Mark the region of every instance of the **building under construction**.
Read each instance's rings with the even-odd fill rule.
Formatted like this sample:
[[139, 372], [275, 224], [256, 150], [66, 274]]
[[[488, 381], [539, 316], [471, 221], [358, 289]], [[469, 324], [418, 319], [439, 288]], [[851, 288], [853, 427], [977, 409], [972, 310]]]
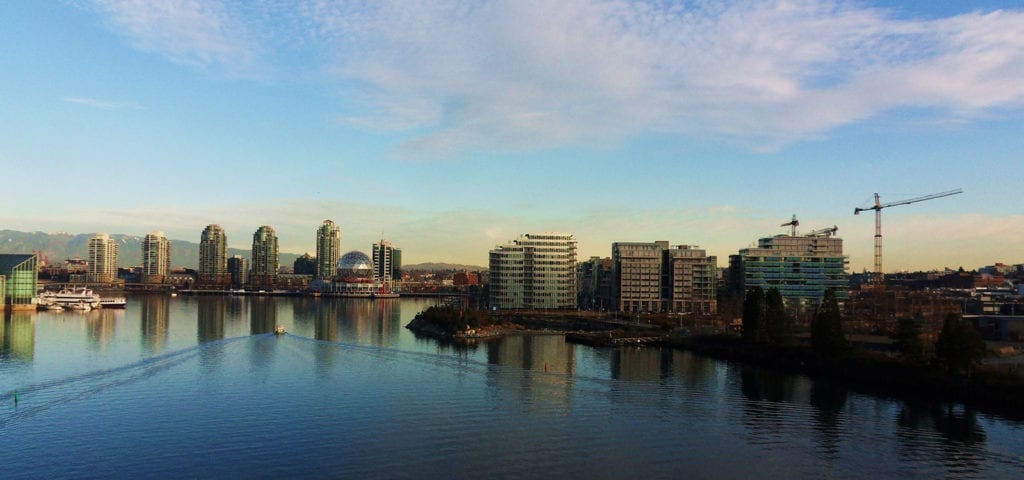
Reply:
[[846, 271], [848, 260], [843, 254], [842, 239], [834, 237], [837, 228], [833, 227], [804, 235], [790, 234], [758, 239], [758, 247], [741, 249], [738, 254], [730, 255], [728, 278], [732, 291], [743, 292], [755, 286], [767, 290], [776, 288], [790, 307], [800, 307], [818, 305], [827, 289], [833, 289], [838, 299], [842, 301], [848, 297], [849, 279]]

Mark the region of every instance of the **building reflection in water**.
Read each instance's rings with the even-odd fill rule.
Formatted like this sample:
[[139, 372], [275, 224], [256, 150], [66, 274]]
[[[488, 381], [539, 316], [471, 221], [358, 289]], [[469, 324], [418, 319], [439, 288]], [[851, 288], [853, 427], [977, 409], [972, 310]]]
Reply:
[[226, 306], [225, 299], [217, 296], [196, 296], [197, 310], [197, 340], [199, 344], [220, 340], [225, 337], [225, 328]]
[[611, 375], [613, 379], [637, 381], [655, 381], [672, 375], [674, 358], [671, 350], [667, 349], [652, 348], [620, 347], [614, 351], [611, 360]]
[[30, 311], [9, 311], [2, 313], [3, 318], [0, 322], [0, 359], [30, 362], [34, 359], [35, 339], [35, 327], [34, 323], [36, 312]]
[[274, 332], [277, 322], [277, 306], [276, 301], [273, 297], [260, 296], [252, 298], [250, 306], [250, 333], [253, 335], [265, 334]]
[[563, 408], [569, 408], [573, 386], [573, 376], [576, 370], [575, 355], [575, 345], [565, 342], [562, 335], [513, 335], [499, 340], [485, 343], [488, 363], [523, 370], [515, 374], [505, 371], [488, 371], [488, 386], [499, 390], [515, 392], [523, 405], [530, 406], [543, 402], [547, 406], [553, 403]]
[[152, 353], [159, 353], [165, 348], [167, 341], [169, 318], [169, 300], [167, 296], [162, 294], [152, 294], [141, 297], [139, 302], [141, 318], [141, 335], [140, 339], [145, 349]]
[[323, 299], [321, 308], [327, 305], [333, 305], [334, 321], [339, 328], [339, 340], [349, 342], [385, 347], [394, 347], [398, 342], [402, 327], [401, 316], [401, 305], [399, 299], [359, 299], [334, 298]]
[[119, 314], [123, 314], [124, 310], [99, 309], [88, 312], [82, 313], [85, 317], [87, 336], [92, 347], [98, 350], [104, 350], [110, 343], [114, 339], [116, 327], [116, 321]]
[[332, 299], [327, 299], [327, 301], [318, 302], [314, 311], [314, 338], [324, 341], [335, 342], [339, 341], [339, 331], [338, 324], [340, 317], [340, 309], [337, 302]]

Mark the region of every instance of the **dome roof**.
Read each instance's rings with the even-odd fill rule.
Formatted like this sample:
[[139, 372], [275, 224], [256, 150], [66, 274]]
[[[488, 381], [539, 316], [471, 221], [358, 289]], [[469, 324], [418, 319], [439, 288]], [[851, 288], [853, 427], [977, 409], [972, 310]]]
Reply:
[[367, 278], [372, 276], [373, 265], [369, 256], [360, 251], [350, 251], [342, 256], [337, 265], [339, 276], [343, 278]]

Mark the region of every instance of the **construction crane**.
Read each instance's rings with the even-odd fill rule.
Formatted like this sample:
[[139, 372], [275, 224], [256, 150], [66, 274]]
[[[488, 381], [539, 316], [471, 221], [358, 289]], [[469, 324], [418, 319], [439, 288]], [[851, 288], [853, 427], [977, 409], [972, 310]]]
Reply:
[[903, 205], [949, 196], [962, 193], [962, 189], [957, 189], [948, 191], [885, 204], [880, 204], [880, 198], [878, 193], [874, 193], [874, 206], [863, 208], [855, 208], [854, 214], [858, 216], [861, 211], [874, 210], [875, 214], [874, 258], [874, 266], [876, 278], [876, 284], [880, 286], [884, 283], [884, 275], [882, 271], [882, 245], [881, 222], [881, 209], [889, 207]]
[[830, 237], [834, 235], [837, 231], [838, 227], [834, 225], [834, 226], [813, 231], [806, 234], [807, 237], [811, 237], [820, 236]]
[[794, 213], [791, 220], [792, 221], [779, 225], [783, 227], [787, 226], [791, 226], [791, 236], [796, 236], [796, 228], [799, 224], [799, 222], [795, 214]]

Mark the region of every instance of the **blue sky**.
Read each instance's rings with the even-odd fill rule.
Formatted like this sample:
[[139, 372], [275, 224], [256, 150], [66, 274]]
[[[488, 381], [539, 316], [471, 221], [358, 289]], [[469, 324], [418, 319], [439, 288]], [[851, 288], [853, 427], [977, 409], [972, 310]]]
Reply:
[[873, 218], [851, 214], [879, 191], [884, 202], [958, 188], [965, 194], [884, 210], [885, 271], [1024, 262], [1024, 5], [1016, 2], [615, 2], [588, 0], [517, 2], [264, 2], [0, 2], [0, 163], [7, 178], [0, 204], [0, 229], [141, 234], [160, 228], [171, 237], [196, 241], [206, 223], [222, 224], [233, 247], [248, 248], [253, 231], [265, 223], [277, 229], [283, 251], [312, 252], [314, 231], [326, 217], [343, 227], [343, 249], [365, 249], [382, 234], [404, 249], [405, 262], [440, 261], [486, 264], [487, 250], [524, 232], [561, 231], [577, 234], [580, 256], [609, 255], [611, 241], [666, 241], [704, 246], [725, 266], [729, 254], [773, 233], [795, 212], [803, 230], [838, 225], [854, 272], [872, 265]]

